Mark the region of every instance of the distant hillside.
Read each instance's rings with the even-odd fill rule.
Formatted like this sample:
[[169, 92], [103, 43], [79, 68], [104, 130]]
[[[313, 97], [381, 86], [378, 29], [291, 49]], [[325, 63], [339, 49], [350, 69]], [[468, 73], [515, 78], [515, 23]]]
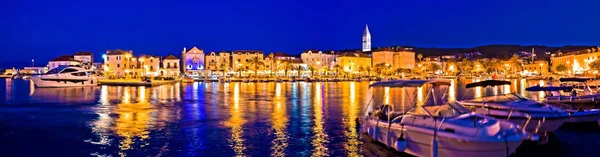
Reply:
[[[423, 54], [425, 57], [429, 56], [450, 55], [454, 55], [458, 53], [464, 53], [477, 52], [482, 53], [480, 57], [487, 58], [497, 58], [504, 59], [508, 58], [512, 56], [512, 54], [519, 53], [524, 51], [529, 52], [534, 48], [538, 59], [546, 59], [550, 57], [544, 53], [549, 52], [554, 53], [558, 51], [565, 52], [577, 51], [585, 49], [597, 47], [595, 46], [573, 46], [569, 45], [561, 47], [552, 47], [536, 45], [531, 46], [511, 45], [486, 45], [472, 48], [429, 48], [413, 47], [413, 51], [417, 53]], [[412, 47], [410, 46], [401, 46], [404, 47]]]

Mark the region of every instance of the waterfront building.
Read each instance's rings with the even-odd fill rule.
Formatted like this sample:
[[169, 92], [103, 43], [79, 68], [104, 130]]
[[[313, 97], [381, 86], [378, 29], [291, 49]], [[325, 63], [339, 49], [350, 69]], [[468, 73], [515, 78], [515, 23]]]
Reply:
[[308, 50], [301, 53], [301, 58], [304, 63], [308, 66], [312, 66], [315, 67], [320, 70], [324, 70], [324, 68], [327, 68], [327, 70], [332, 70], [334, 65], [335, 65], [335, 60], [337, 56], [334, 51], [324, 51], [326, 52], [315, 50]]
[[43, 74], [47, 72], [49, 70], [48, 67], [24, 67], [24, 69], [20, 71], [19, 72], [19, 73], [36, 74]]
[[262, 51], [254, 50], [238, 50], [233, 52], [232, 53], [232, 68], [236, 71], [242, 70], [243, 71], [249, 71], [254, 72], [254, 67], [253, 67], [249, 64], [252, 59], [256, 58], [264, 63], [264, 56]]
[[74, 57], [70, 55], [66, 55], [64, 56], [60, 56], [49, 61], [48, 65], [46, 66], [50, 69], [53, 69], [59, 66], [63, 65], [79, 65], [82, 63], [79, 61], [74, 59]]
[[[594, 61], [600, 57], [600, 47], [596, 48], [588, 49], [565, 53], [561, 53], [552, 56], [550, 62], [552, 67], [551, 70], [558, 73], [567, 74], [576, 74], [593, 73], [597, 73], [597, 70], [590, 69], [589, 64]], [[566, 67], [566, 71], [557, 71], [556, 67], [560, 65]]]
[[366, 25], [362, 38], [362, 51], [365, 52], [371, 51], [371, 35], [368, 28], [368, 25]]
[[73, 56], [75, 60], [80, 61], [82, 66], [86, 68], [87, 69], [93, 68], [97, 68], [98, 67], [94, 67], [93, 63], [94, 63], [93, 57], [93, 53], [91, 52], [76, 52]]
[[[140, 62], [136, 64], [138, 65], [137, 66], [131, 65], [133, 68], [137, 67], [137, 69], [135, 69], [136, 73], [140, 74], [143, 76], [160, 76], [159, 70], [160, 72], [160, 66], [161, 58], [157, 56], [147, 55], [143, 55], [139, 57], [136, 59]], [[135, 64], [137, 63], [133, 63], [131, 64]]]
[[131, 62], [135, 62], [135, 61], [132, 57], [132, 52], [131, 50], [127, 51], [119, 49], [115, 49], [117, 50], [107, 50], [105, 55], [103, 56], [104, 60], [104, 64], [103, 67], [105, 75], [107, 75], [121, 77], [126, 75], [126, 69], [128, 74], [129, 73], [129, 69], [133, 68]]
[[353, 73], [358, 73], [363, 72], [366, 68], [371, 68], [372, 63], [371, 59], [372, 58], [367, 55], [359, 52], [345, 52], [336, 57], [336, 61], [339, 66], [342, 67], [343, 71]]
[[533, 63], [523, 65], [523, 70], [524, 68], [523, 74], [529, 75], [532, 74], [543, 74], [541, 75], [549, 74], [549, 71], [548, 62], [543, 60], [538, 60]]
[[205, 65], [206, 69], [211, 70], [212, 74], [213, 73], [217, 71], [227, 71], [231, 66], [230, 60], [231, 61], [230, 57], [231, 57], [230, 53], [225, 51], [222, 51], [217, 53], [213, 52], [212, 52], [205, 56]]
[[205, 55], [203, 50], [196, 47], [194, 47], [186, 51], [186, 48], [183, 48], [182, 55], [183, 66], [183, 70], [184, 74], [192, 76], [208, 76], [210, 72], [210, 71], [205, 69]]
[[175, 77], [180, 75], [180, 69], [179, 65], [180, 63], [180, 59], [172, 55], [167, 56], [169, 57], [165, 57], [162, 61], [162, 68], [159, 70], [161, 71], [160, 74], [162, 76]]
[[[442, 74], [442, 73], [444, 70], [445, 69], [449, 69], [447, 70], [451, 71], [451, 69], [447, 68], [447, 63], [443, 62], [443, 61], [440, 57], [434, 56], [429, 56], [431, 57], [426, 57], [422, 59], [423, 60], [417, 63], [417, 69], [418, 67], [421, 71], [425, 71], [429, 73]], [[414, 54], [413, 52], [413, 58], [412, 58], [414, 61]], [[435, 66], [433, 65], [434, 63], [435, 65]], [[454, 68], [453, 66], [452, 69]]]
[[373, 51], [372, 54], [373, 66], [380, 64], [384, 64], [388, 67], [394, 70], [397, 69], [411, 69], [415, 67], [415, 52], [411, 51], [411, 49], [403, 48], [384, 48]]

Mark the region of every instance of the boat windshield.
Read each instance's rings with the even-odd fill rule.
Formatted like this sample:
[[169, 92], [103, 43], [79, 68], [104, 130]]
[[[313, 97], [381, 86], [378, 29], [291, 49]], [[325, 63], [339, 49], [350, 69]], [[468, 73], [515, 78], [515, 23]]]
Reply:
[[471, 111], [465, 108], [460, 105], [453, 103], [448, 103], [448, 104], [432, 106], [426, 106], [414, 108], [414, 109], [408, 112], [411, 114], [422, 115], [438, 117], [453, 117], [458, 116], [465, 113], [471, 112]]
[[65, 69], [69, 67], [67, 66], [60, 66], [55, 68], [54, 68], [45, 73], [46, 74], [57, 74], [64, 70]]

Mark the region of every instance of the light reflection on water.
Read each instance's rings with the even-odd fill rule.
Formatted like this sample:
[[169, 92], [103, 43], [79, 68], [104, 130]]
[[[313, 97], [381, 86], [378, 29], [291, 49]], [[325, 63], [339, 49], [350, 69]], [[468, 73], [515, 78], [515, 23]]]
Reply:
[[[359, 125], [356, 119], [364, 115], [367, 103], [372, 100], [374, 104], [392, 104], [396, 110], [413, 108], [408, 103], [412, 101], [424, 102], [429, 92], [426, 88], [411, 89], [401, 88], [368, 88], [369, 82], [287, 83], [206, 83], [200, 82], [152, 87], [113, 87], [109, 86], [70, 88], [31, 88], [31, 83], [23, 81], [1, 80], [4, 95], [0, 101], [0, 134], [6, 134], [7, 129], [12, 135], [0, 137], [1, 141], [28, 141], [32, 139], [39, 140], [34, 143], [11, 142], [11, 151], [16, 154], [30, 153], [34, 156], [45, 155], [26, 151], [32, 147], [47, 147], [60, 151], [66, 156], [86, 156], [91, 154], [119, 156], [144, 156], [148, 155], [181, 156], [360, 156], [364, 150], [359, 135]], [[511, 91], [523, 92], [527, 98], [544, 97], [543, 93], [530, 93], [523, 90], [529, 85], [545, 84], [543, 81], [510, 80], [514, 84], [491, 88], [476, 88], [470, 91], [464, 89], [464, 85], [474, 81], [468, 80], [452, 80], [447, 99], [454, 100]], [[43, 137], [49, 135], [26, 134], [28, 129], [62, 133], [51, 139]], [[73, 138], [70, 144], [82, 151], [76, 152], [64, 151], [60, 144], [68, 139], [62, 136]], [[31, 112], [23, 108], [35, 108]], [[68, 130], [53, 130], [66, 127]], [[70, 133], [78, 136], [69, 137]]]

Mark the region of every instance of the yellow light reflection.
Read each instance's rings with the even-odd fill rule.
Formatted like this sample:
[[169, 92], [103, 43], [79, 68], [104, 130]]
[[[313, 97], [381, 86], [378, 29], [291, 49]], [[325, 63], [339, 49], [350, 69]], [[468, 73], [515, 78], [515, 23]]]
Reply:
[[231, 118], [226, 122], [226, 126], [230, 127], [231, 129], [230, 137], [229, 141], [231, 144], [232, 148], [236, 155], [237, 156], [245, 156], [243, 152], [246, 148], [244, 144], [243, 133], [243, 126], [245, 123], [243, 116], [244, 113], [240, 110], [240, 88], [238, 83], [236, 83], [234, 87], [233, 96], [233, 107], [230, 107], [230, 111], [229, 111]]
[[344, 105], [345, 116], [346, 118], [344, 119], [345, 123], [349, 129], [345, 129], [344, 133], [347, 138], [347, 143], [345, 143], [345, 147], [348, 152], [348, 156], [359, 156], [359, 150], [360, 141], [358, 136], [356, 119], [358, 116], [359, 112], [358, 103], [356, 95], [356, 87], [355, 82], [350, 82], [350, 87], [349, 104], [348, 106]]
[[448, 101], [456, 101], [456, 83], [455, 81], [457, 80], [452, 79], [451, 82], [451, 84], [449, 88]]
[[418, 99], [417, 104], [417, 106], [423, 105], [422, 104], [424, 101], [423, 88], [421, 87], [417, 87], [417, 101]]
[[503, 95], [504, 94], [509, 94], [511, 92], [510, 85], [504, 85]]
[[384, 90], [385, 91], [384, 94], [385, 99], [384, 104], [390, 104], [390, 95], [391, 97], [390, 92], [390, 87], [385, 87]]
[[272, 152], [271, 156], [285, 156], [285, 150], [288, 145], [287, 140], [288, 136], [286, 132], [286, 128], [288, 120], [286, 112], [286, 105], [285, 101], [286, 99], [281, 97], [281, 87], [280, 83], [276, 83], [275, 94], [274, 104], [275, 104], [272, 116], [273, 116], [273, 128], [275, 131], [275, 139], [273, 139]]
[[328, 148], [324, 145], [329, 142], [327, 139], [328, 137], [323, 126], [324, 123], [323, 118], [323, 108], [322, 97], [321, 83], [319, 82], [320, 83], [316, 83], [314, 97], [314, 107], [313, 105], [315, 117], [314, 123], [315, 121], [315, 125], [313, 128], [313, 133], [312, 142], [311, 142], [314, 148], [312, 152], [312, 156], [327, 156], [328, 154]]
[[[151, 116], [154, 111], [154, 108], [151, 104], [147, 103], [147, 98], [144, 90], [140, 89], [140, 96], [145, 98], [138, 100], [138, 103], [133, 104], [130, 102], [132, 93], [135, 93], [135, 90], [132, 90], [131, 87], [125, 87], [123, 93], [121, 103], [117, 105], [115, 112], [120, 116], [115, 120], [114, 132], [124, 140], [120, 141], [119, 148], [123, 151], [133, 149], [131, 146], [135, 143], [135, 139], [139, 137], [139, 142], [142, 142], [149, 137], [149, 128], [153, 123]], [[126, 156], [127, 155], [123, 152], [118, 153], [122, 156]]]

